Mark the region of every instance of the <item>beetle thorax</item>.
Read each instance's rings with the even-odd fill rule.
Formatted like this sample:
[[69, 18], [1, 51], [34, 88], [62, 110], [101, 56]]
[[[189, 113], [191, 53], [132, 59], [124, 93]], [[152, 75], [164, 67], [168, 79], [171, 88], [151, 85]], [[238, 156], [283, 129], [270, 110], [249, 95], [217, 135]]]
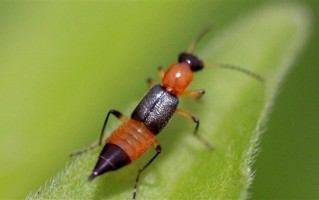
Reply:
[[169, 67], [164, 76], [162, 80], [162, 86], [168, 91], [173, 94], [177, 96], [183, 93], [189, 84], [192, 82], [193, 78], [193, 73], [191, 70], [189, 65], [185, 63], [176, 63]]

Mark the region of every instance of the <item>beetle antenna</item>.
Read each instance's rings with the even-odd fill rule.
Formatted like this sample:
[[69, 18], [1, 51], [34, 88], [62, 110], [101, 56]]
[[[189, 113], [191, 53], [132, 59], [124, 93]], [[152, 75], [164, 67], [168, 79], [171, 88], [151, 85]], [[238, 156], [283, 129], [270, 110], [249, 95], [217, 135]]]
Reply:
[[258, 81], [263, 83], [265, 81], [263, 77], [260, 75], [247, 69], [237, 66], [228, 64], [214, 64], [214, 66], [221, 68], [228, 69], [240, 72], [253, 78]]
[[211, 31], [212, 27], [212, 25], [208, 25], [197, 37], [193, 40], [187, 51], [187, 53], [193, 54], [192, 53], [194, 49], [202, 38], [209, 32]]
[[[264, 78], [260, 75], [247, 69], [238, 66], [227, 64], [214, 64], [214, 66], [221, 68], [229, 69], [232, 70], [237, 71], [253, 78], [258, 81], [263, 83], [264, 82]], [[206, 27], [192, 42], [187, 50], [187, 53], [192, 54], [192, 53], [194, 49], [205, 35], [212, 30], [212, 26], [211, 24], [207, 26]]]

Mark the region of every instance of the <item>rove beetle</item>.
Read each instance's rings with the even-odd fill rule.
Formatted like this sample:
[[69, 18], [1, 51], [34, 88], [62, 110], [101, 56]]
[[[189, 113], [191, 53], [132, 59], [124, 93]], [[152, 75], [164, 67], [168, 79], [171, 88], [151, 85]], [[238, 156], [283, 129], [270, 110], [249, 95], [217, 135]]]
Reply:
[[[160, 67], [159, 72], [162, 84], [155, 84], [155, 82], [149, 78], [148, 83], [151, 88], [147, 94], [142, 99], [132, 113], [130, 117], [124, 116], [121, 112], [112, 109], [108, 113], [104, 122], [98, 144], [83, 150], [71, 154], [71, 156], [79, 154], [101, 145], [108, 120], [111, 114], [123, 122], [107, 139], [104, 146], [100, 154], [97, 162], [88, 180], [91, 181], [97, 177], [107, 172], [119, 169], [133, 162], [141, 156], [152, 147], [155, 149], [156, 153], [143, 167], [138, 170], [135, 181], [132, 199], [135, 200], [136, 198], [138, 183], [141, 173], [156, 159], [161, 152], [161, 146], [156, 137], [168, 123], [174, 113], [176, 112], [196, 123], [195, 129], [193, 133], [197, 139], [210, 149], [213, 148], [212, 144], [196, 133], [199, 127], [199, 120], [196, 116], [185, 110], [178, 108], [179, 101], [179, 97], [184, 97], [199, 98], [206, 92], [202, 89], [196, 90], [185, 90], [193, 79], [193, 73], [202, 70], [205, 64], [192, 53], [193, 49], [200, 40], [210, 29], [208, 28], [201, 33], [193, 42], [190, 46], [187, 52], [179, 54], [177, 63], [173, 64], [165, 71]], [[259, 75], [245, 69], [236, 66], [228, 65], [217, 65], [221, 67], [236, 70], [246, 74], [262, 82], [264, 80]]]

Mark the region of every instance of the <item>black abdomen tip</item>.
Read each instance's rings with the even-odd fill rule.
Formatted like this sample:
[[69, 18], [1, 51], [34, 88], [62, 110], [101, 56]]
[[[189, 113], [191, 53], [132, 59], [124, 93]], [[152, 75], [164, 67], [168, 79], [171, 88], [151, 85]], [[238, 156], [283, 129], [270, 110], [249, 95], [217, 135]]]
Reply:
[[96, 178], [98, 175], [99, 174], [95, 172], [91, 172], [93, 173], [88, 177], [88, 180], [89, 182]]
[[104, 147], [100, 154], [99, 158], [93, 170], [91, 175], [89, 176], [88, 181], [91, 181], [98, 176], [103, 174], [109, 171], [113, 171], [118, 169], [126, 165], [131, 162], [131, 161], [128, 156], [119, 146], [109, 143], [107, 143]]

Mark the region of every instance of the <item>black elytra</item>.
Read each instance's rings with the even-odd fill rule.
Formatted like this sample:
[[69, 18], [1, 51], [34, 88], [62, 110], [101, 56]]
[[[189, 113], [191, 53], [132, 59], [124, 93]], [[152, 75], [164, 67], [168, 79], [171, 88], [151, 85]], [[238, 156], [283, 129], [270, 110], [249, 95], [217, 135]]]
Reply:
[[176, 110], [179, 102], [179, 98], [165, 90], [161, 85], [155, 85], [144, 97], [132, 113], [131, 118], [141, 122], [149, 129], [152, 133], [157, 134], [164, 128]]

